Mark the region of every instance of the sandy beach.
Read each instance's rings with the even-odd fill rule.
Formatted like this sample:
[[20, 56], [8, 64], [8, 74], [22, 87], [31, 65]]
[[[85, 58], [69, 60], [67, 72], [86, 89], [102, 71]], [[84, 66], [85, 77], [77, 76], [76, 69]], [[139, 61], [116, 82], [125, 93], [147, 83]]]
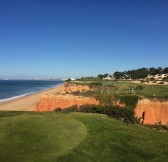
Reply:
[[58, 93], [60, 89], [63, 85], [58, 85], [60, 86], [53, 87], [49, 89], [33, 94], [19, 98], [4, 102], [0, 103], [0, 110], [13, 111], [33, 111], [36, 104], [40, 99], [41, 96], [43, 95], [50, 94], [54, 94]]

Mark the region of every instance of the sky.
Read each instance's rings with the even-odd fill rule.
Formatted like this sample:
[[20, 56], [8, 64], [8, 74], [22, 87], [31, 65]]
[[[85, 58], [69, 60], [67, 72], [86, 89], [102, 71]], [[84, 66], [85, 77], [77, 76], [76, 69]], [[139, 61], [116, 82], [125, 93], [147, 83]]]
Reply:
[[145, 67], [161, 67], [163, 68], [168, 66], [168, 0], [23, 0], [0, 0], [0, 78], [11, 77], [49, 77], [53, 78], [64, 77], [70, 77], [93, 76], [106, 73], [112, 74], [116, 71], [121, 71], [135, 69]]

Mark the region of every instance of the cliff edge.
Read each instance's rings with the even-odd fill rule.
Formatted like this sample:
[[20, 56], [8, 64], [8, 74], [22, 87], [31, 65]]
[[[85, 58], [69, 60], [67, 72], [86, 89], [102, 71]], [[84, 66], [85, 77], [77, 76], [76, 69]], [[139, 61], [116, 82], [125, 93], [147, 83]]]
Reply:
[[34, 111], [53, 111], [58, 108], [64, 109], [72, 106], [77, 105], [77, 107], [81, 107], [79, 106], [90, 104], [99, 105], [99, 100], [98, 102], [95, 98], [79, 96], [75, 96], [71, 94], [61, 95], [63, 94], [59, 94], [57, 95], [46, 95], [42, 96], [39, 102], [37, 103], [35, 108]]
[[139, 118], [141, 118], [141, 122], [144, 124], [156, 124], [161, 123], [159, 124], [167, 125], [168, 123], [168, 101], [163, 101], [165, 102], [151, 100], [147, 99], [142, 99], [144, 100], [139, 100], [137, 105], [135, 109], [135, 116]]

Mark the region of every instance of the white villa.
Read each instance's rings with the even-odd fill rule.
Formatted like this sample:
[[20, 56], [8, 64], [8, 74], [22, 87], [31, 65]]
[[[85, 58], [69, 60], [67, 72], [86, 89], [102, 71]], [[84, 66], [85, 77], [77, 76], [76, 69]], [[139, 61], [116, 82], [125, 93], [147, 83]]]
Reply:
[[103, 78], [103, 80], [113, 80], [113, 78], [109, 76], [105, 77], [107, 78]]
[[168, 74], [163, 74], [149, 75], [149, 73], [147, 78], [150, 79], [161, 80], [168, 77]]

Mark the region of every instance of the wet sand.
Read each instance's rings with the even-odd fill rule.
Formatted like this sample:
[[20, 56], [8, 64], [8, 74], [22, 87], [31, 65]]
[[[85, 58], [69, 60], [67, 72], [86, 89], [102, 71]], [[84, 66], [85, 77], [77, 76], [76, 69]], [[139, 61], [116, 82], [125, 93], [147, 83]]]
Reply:
[[36, 104], [40, 99], [41, 96], [43, 95], [50, 94], [54, 94], [59, 93], [60, 88], [64, 85], [59, 85], [61, 86], [57, 86], [40, 92], [26, 96], [19, 98], [4, 102], [0, 103], [0, 110], [13, 111], [34, 111], [34, 108]]

